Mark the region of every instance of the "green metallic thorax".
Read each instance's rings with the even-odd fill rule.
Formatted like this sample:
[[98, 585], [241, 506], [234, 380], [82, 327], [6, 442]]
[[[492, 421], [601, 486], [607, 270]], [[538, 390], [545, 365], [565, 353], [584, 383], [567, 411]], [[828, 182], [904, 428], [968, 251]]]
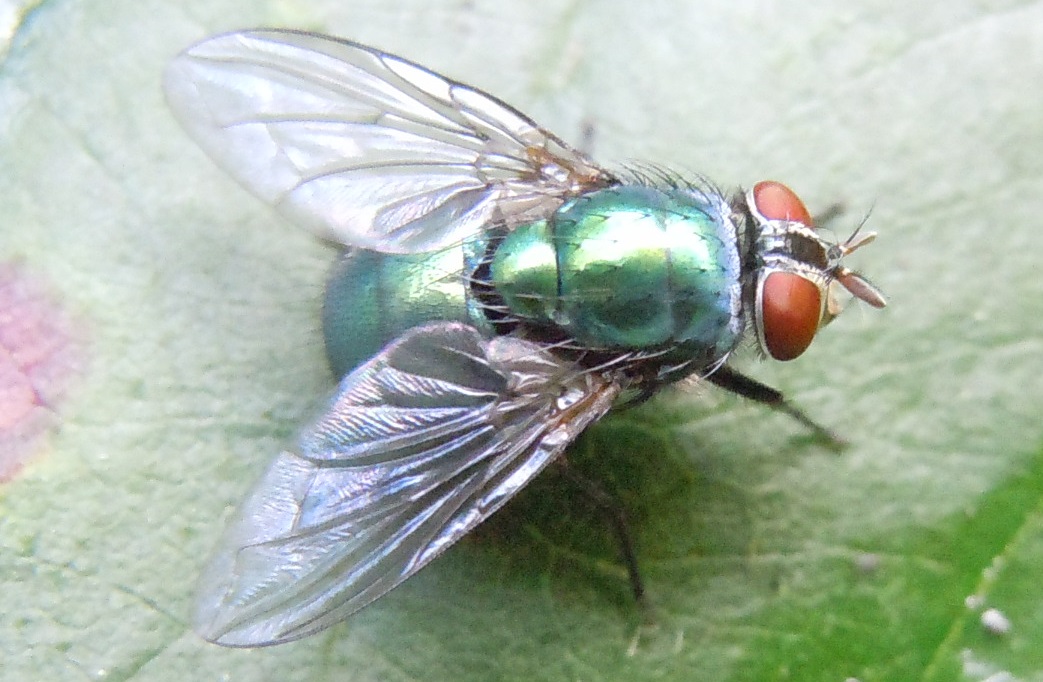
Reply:
[[490, 267], [491, 283], [514, 314], [532, 322], [556, 325], [580, 345], [595, 348], [644, 349], [693, 341], [712, 346], [730, 346], [734, 340], [731, 325], [739, 300], [738, 277], [739, 259], [734, 233], [724, 225], [720, 206], [708, 204], [702, 196], [679, 190], [660, 190], [639, 186], [618, 186], [583, 195], [571, 200], [547, 219], [519, 227], [508, 234], [495, 253]]
[[494, 229], [473, 243], [434, 253], [398, 256], [356, 250], [346, 255], [330, 279], [324, 316], [327, 351], [335, 371], [342, 374], [376, 353], [381, 347], [407, 329], [427, 321], [452, 320], [468, 322], [489, 333], [506, 330], [549, 341], [568, 341], [569, 346], [601, 351], [668, 351], [672, 361], [706, 366], [721, 359], [736, 346], [741, 335], [739, 249], [727, 204], [715, 195], [686, 190], [620, 185], [574, 197], [546, 218], [497, 233]]

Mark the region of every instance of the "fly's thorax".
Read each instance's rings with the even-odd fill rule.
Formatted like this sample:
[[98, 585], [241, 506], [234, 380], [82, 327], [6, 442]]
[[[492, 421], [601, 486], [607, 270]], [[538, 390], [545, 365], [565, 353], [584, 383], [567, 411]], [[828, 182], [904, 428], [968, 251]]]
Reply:
[[443, 250], [419, 254], [398, 255], [358, 249], [348, 250], [332, 269], [326, 287], [322, 314], [323, 334], [328, 361], [336, 376], [342, 376], [373, 356], [388, 343], [409, 329], [425, 323], [440, 320], [476, 323], [464, 278], [464, 255], [462, 245]]
[[649, 349], [681, 345], [697, 347], [708, 363], [721, 358], [735, 346], [742, 332], [739, 251], [730, 206], [717, 194], [685, 189], [659, 189], [637, 185], [618, 185], [572, 198], [547, 219], [522, 225], [506, 234], [490, 258], [489, 280], [510, 316], [522, 324], [553, 327], [580, 346], [593, 349]]
[[841, 264], [843, 257], [875, 238], [872, 233], [857, 239], [857, 232], [843, 244], [826, 240], [815, 228], [809, 212], [797, 195], [782, 183], [764, 180], [736, 200], [737, 213], [746, 217], [750, 248], [748, 261], [752, 275], [746, 297], [758, 343], [763, 351], [776, 360], [793, 360], [807, 349], [819, 330], [841, 311], [836, 296], [839, 288], [847, 289], [851, 294], [875, 307], [884, 307], [884, 297], [871, 283]]

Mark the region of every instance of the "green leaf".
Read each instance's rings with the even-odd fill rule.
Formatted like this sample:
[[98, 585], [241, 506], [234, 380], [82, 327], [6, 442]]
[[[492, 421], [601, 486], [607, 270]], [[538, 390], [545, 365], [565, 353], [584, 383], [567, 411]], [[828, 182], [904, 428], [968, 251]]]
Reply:
[[[668, 0], [512, 3], [387, 0], [252, 3], [52, 0], [8, 10], [12, 27], [0, 67], [0, 260], [44, 285], [71, 320], [87, 368], [52, 408], [56, 423], [25, 469], [0, 488], [0, 653], [5, 679], [458, 680], [1043, 680], [1043, 580], [1043, 291], [1039, 283], [1039, 217], [1043, 212], [1043, 5], [1027, 3], [681, 3]], [[204, 644], [187, 627], [193, 582], [231, 507], [332, 385], [323, 364], [317, 313], [330, 249], [279, 219], [219, 172], [175, 125], [161, 98], [160, 73], [172, 54], [212, 33], [259, 24], [319, 30], [380, 46], [494, 93], [576, 143], [589, 123], [598, 159], [645, 159], [704, 174], [726, 188], [777, 177], [801, 192], [813, 210], [844, 203], [834, 229], [846, 234], [866, 215], [881, 237], [854, 260], [891, 298], [886, 311], [851, 309], [796, 363], [744, 365], [854, 443], [840, 456], [824, 450], [788, 419], [707, 388], [675, 392], [593, 428], [573, 450], [574, 465], [624, 500], [656, 614], [654, 627], [641, 625], [608, 528], [594, 508], [551, 471], [447, 556], [347, 623], [298, 643], [252, 652]]]

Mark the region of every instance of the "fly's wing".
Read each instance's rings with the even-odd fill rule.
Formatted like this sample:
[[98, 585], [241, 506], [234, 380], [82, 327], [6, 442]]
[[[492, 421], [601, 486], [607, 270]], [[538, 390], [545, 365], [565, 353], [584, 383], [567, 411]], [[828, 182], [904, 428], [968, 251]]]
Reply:
[[475, 234], [493, 218], [541, 217], [558, 206], [570, 194], [613, 182], [611, 176], [516, 110], [485, 93], [440, 76], [406, 60], [361, 45], [314, 34], [286, 31], [251, 31], [217, 36], [191, 47], [172, 61], [165, 75], [166, 98], [182, 125], [215, 161], [246, 188], [296, 222], [323, 237], [348, 245], [392, 253], [425, 252], [456, 244]]
[[300, 638], [338, 622], [401, 583], [500, 507], [565, 448], [586, 426], [605, 414], [620, 391], [620, 385], [552, 357], [535, 344], [505, 337], [488, 340], [467, 324], [440, 322], [409, 331], [343, 380], [326, 413], [302, 433], [296, 451], [283, 452], [239, 509], [201, 580], [194, 628], [210, 641], [233, 646], [258, 646]]

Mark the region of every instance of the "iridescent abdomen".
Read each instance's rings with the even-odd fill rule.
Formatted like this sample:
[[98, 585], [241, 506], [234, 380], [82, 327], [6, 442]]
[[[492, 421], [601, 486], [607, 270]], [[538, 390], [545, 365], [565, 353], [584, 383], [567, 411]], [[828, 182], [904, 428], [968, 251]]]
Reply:
[[323, 330], [327, 356], [333, 372], [340, 377], [375, 355], [388, 343], [412, 327], [435, 320], [474, 322], [468, 314], [467, 295], [462, 275], [463, 255], [460, 246], [439, 252], [404, 255], [392, 255], [363, 250], [349, 250], [335, 266], [328, 279], [323, 308]]
[[642, 349], [683, 345], [706, 357], [722, 357], [736, 345], [742, 332], [739, 252], [729, 207], [719, 196], [681, 189], [661, 190], [643, 186], [618, 186], [575, 197], [546, 219], [513, 229], [496, 249], [490, 268], [492, 285], [515, 317], [531, 323], [556, 326], [582, 346], [601, 349]]

